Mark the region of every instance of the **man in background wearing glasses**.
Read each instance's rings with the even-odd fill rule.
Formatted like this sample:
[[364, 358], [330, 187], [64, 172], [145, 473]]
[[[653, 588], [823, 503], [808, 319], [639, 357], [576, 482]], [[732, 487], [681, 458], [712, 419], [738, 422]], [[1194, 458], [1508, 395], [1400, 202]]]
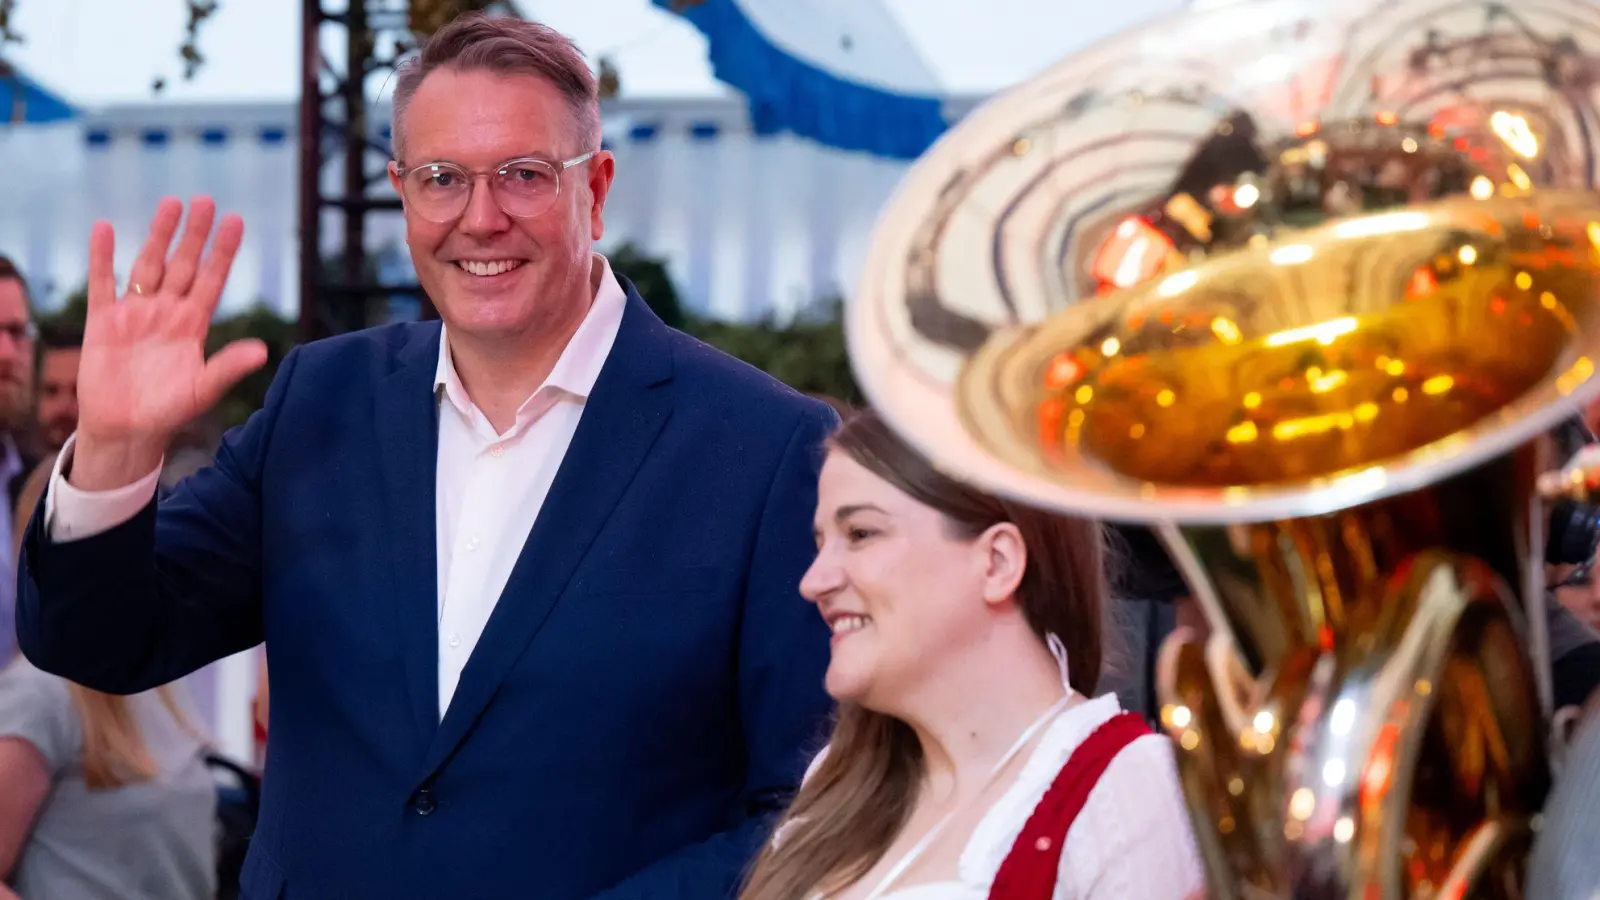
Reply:
[[810, 531], [821, 439], [837, 419], [830, 409], [664, 326], [594, 250], [615, 162], [601, 147], [595, 81], [568, 40], [536, 24], [471, 16], [440, 31], [396, 82], [392, 181], [403, 199], [414, 267], [444, 323], [394, 325], [300, 347], [283, 362], [261, 412], [226, 438], [217, 460], [156, 505], [156, 473], [172, 435], [266, 357], [264, 346], [243, 341], [205, 360], [201, 343], [241, 235], [238, 218], [225, 217], [203, 262], [214, 209], [200, 199], [169, 259], [182, 208], [165, 202], [119, 300], [108, 225], [95, 226], [79, 422], [26, 539], [18, 619], [22, 650], [41, 668], [108, 692], [139, 692], [266, 640], [273, 701], [262, 810], [243, 876], [245, 896], [710, 900], [728, 896], [797, 782], [826, 717], [827, 628], [796, 590], [814, 550]]
[[[36, 335], [26, 279], [10, 259], [0, 256], [0, 484], [5, 490], [7, 514], [0, 517], [0, 538], [4, 539], [3, 547], [13, 547], [12, 514], [22, 485], [40, 458], [31, 422], [35, 344]], [[16, 597], [16, 576], [12, 554], [0, 552], [0, 669], [15, 656], [15, 641], [12, 623]]]

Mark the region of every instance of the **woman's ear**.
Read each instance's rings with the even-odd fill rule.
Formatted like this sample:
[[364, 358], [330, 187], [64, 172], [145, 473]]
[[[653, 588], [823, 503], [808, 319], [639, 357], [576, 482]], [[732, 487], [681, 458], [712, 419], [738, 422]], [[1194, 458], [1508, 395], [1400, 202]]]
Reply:
[[1020, 584], [1027, 565], [1027, 548], [1017, 527], [1009, 522], [1002, 522], [990, 527], [978, 538], [977, 546], [984, 555], [984, 600], [990, 604], [997, 604], [1013, 598]]

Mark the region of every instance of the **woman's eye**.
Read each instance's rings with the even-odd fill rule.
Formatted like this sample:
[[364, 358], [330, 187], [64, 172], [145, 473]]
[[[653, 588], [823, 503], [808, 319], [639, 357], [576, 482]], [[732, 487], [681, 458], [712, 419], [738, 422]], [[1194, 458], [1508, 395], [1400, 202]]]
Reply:
[[859, 528], [850, 528], [847, 532], [848, 538], [852, 543], [867, 539], [876, 533], [869, 529]]

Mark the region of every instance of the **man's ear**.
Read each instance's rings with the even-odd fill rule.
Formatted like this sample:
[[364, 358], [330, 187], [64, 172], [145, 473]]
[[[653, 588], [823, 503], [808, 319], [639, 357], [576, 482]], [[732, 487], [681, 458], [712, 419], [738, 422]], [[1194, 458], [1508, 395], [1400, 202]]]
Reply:
[[589, 186], [592, 197], [591, 216], [591, 240], [600, 241], [604, 235], [604, 209], [614, 177], [615, 168], [613, 153], [603, 150], [588, 164], [589, 172]]
[[985, 530], [976, 540], [976, 548], [983, 556], [984, 572], [983, 581], [985, 602], [992, 604], [1004, 602], [1014, 597], [1026, 570], [1027, 562], [1027, 548], [1017, 527], [1009, 522], [1001, 522]]

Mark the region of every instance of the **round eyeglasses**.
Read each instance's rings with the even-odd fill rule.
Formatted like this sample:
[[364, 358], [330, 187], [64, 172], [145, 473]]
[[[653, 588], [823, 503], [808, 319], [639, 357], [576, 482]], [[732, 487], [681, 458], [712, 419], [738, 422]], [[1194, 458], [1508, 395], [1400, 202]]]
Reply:
[[561, 173], [594, 157], [598, 151], [591, 151], [568, 160], [553, 162], [531, 157], [507, 161], [488, 172], [475, 172], [449, 162], [432, 162], [397, 170], [406, 202], [410, 208], [427, 220], [440, 224], [454, 221], [466, 210], [474, 185], [479, 177], [489, 177], [490, 189], [500, 208], [509, 216], [516, 218], [534, 218], [549, 210], [559, 196]]

